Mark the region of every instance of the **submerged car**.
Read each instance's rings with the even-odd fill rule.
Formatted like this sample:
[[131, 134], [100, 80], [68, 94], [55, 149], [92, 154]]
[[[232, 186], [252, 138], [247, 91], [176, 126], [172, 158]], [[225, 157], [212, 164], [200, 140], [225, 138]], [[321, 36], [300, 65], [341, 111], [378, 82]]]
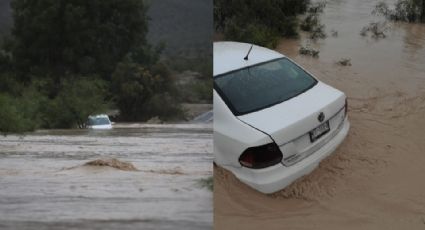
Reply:
[[214, 151], [216, 164], [230, 171], [240, 180], [258, 191], [265, 193], [272, 193], [284, 188], [298, 178], [312, 171], [320, 162], [334, 151], [346, 137], [350, 126], [347, 116], [347, 102], [346, 95], [342, 92], [317, 80], [314, 76], [285, 56], [275, 51], [251, 44], [232, 42], [214, 42], [214, 65], [213, 69], [214, 81]]
[[94, 129], [112, 129], [112, 123], [109, 118], [108, 115], [104, 114], [99, 114], [101, 115], [97, 115], [89, 116], [88, 119], [87, 124], [87, 128]]

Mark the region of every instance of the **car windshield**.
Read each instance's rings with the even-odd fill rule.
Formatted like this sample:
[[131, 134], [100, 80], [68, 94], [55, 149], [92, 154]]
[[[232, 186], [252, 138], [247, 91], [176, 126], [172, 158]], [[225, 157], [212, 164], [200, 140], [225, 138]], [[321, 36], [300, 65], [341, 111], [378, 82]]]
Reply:
[[110, 122], [108, 118], [104, 117], [101, 117], [97, 118], [89, 118], [89, 125], [93, 126], [94, 125], [106, 125], [110, 124]]
[[234, 71], [215, 77], [214, 82], [214, 86], [217, 91], [233, 113], [237, 116], [260, 110], [269, 107], [287, 100], [298, 95], [314, 86], [318, 81], [293, 62], [286, 58], [281, 58], [274, 60]]

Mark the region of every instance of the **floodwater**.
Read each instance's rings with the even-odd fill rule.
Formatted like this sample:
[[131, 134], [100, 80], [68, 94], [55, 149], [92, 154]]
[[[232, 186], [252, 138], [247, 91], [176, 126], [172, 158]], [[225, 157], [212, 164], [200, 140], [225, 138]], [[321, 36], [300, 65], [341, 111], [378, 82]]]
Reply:
[[[356, 76], [356, 92], [363, 91], [362, 88], [369, 88], [371, 94], [383, 85], [394, 85], [402, 90], [414, 95], [422, 89], [425, 77], [425, 24], [415, 23], [411, 24], [402, 22], [392, 23], [379, 16], [374, 16], [370, 13], [379, 1], [369, 0], [358, 0], [354, 1], [344, 0], [331, 0], [327, 2], [325, 10], [320, 22], [326, 26], [327, 39], [320, 39], [315, 42], [309, 39], [307, 34], [302, 34], [301, 39], [292, 40], [284, 39], [276, 49], [306, 66], [308, 70], [319, 76], [325, 81], [332, 77], [337, 77], [336, 81], [342, 81], [348, 73]], [[371, 22], [386, 22], [387, 26], [386, 37], [377, 39], [370, 36], [361, 36], [360, 31]], [[320, 51], [319, 60], [298, 55], [300, 45], [314, 47]], [[335, 63], [344, 58], [351, 59], [352, 67], [340, 69], [341, 75], [334, 76], [326, 73], [338, 68]], [[331, 31], [337, 31], [337, 36], [333, 37]], [[316, 66], [319, 63], [326, 66], [322, 68]], [[394, 1], [385, 1], [391, 6]], [[361, 87], [360, 91], [357, 87]]]
[[[328, 0], [321, 20], [326, 27], [327, 39], [315, 41], [308, 40], [308, 34], [302, 34], [300, 39], [283, 39], [276, 50], [288, 56], [304, 67], [322, 81], [345, 92], [348, 98], [351, 127], [349, 134], [341, 146], [312, 173], [300, 179], [287, 188], [272, 195], [265, 195], [255, 191], [239, 181], [229, 172], [219, 167], [214, 167], [214, 229], [233, 229], [234, 225], [241, 229], [421, 229], [425, 229], [425, 155], [425, 138], [423, 134], [425, 127], [425, 24], [415, 24], [387, 22], [386, 38], [376, 39], [369, 36], [364, 37], [360, 35], [360, 30], [371, 22], [383, 22], [384, 18], [370, 15], [378, 0]], [[307, 45], [319, 49], [319, 58], [298, 55], [299, 47]], [[343, 58], [350, 58], [352, 66], [341, 66], [335, 63]], [[338, 31], [338, 36], [331, 36], [331, 30]], [[391, 5], [392, 1], [386, 1]]]
[[[212, 177], [212, 124], [145, 125], [141, 124], [117, 124], [113, 130], [98, 131], [92, 130], [42, 130], [21, 136], [11, 135], [0, 137], [0, 229], [177, 229], [212, 229], [212, 192], [202, 185], [199, 180]], [[87, 161], [111, 158], [131, 163], [136, 167], [138, 171], [125, 171], [105, 166], [84, 166]]]

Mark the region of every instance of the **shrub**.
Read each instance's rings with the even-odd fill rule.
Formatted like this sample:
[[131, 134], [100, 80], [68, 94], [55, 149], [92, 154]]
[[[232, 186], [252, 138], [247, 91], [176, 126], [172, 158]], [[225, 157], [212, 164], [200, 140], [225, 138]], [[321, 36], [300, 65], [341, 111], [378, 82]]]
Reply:
[[300, 25], [300, 28], [301, 30], [309, 32], [313, 30], [314, 27], [318, 24], [319, 24], [319, 19], [317, 14], [308, 14], [302, 21]]
[[313, 56], [311, 57], [318, 58], [319, 56], [319, 51], [309, 47], [302, 47], [299, 49], [299, 53], [302, 55]]
[[120, 111], [120, 119], [127, 121], [145, 121], [154, 116], [158, 116], [162, 119], [169, 119], [174, 116], [180, 116], [182, 112], [179, 112], [179, 107], [177, 104], [177, 91], [175, 87], [173, 79], [165, 66], [159, 63], [150, 68], [146, 68], [139, 64], [130, 61], [126, 61], [119, 64], [112, 76], [112, 91], [115, 95], [114, 100]]
[[262, 26], [264, 25], [254, 23], [241, 27], [239, 23], [235, 21], [230, 21], [227, 25], [225, 31], [226, 36], [233, 40], [250, 43], [257, 44], [263, 46], [272, 48], [276, 47], [281, 36], [279, 35], [278, 31], [268, 27]]
[[69, 128], [77, 126], [81, 128], [84, 126], [88, 116], [93, 114], [105, 112], [110, 106], [105, 100], [106, 90], [106, 85], [104, 81], [98, 79], [78, 76], [73, 76], [61, 83], [61, 89], [59, 94], [53, 99], [45, 100], [45, 105], [40, 110], [42, 119], [41, 126], [44, 128]]
[[314, 40], [319, 39], [323, 39], [327, 37], [326, 33], [324, 32], [325, 26], [322, 24], [315, 26], [312, 30], [310, 34], [310, 38]]
[[8, 133], [20, 133], [28, 131], [32, 131], [39, 127], [39, 117], [37, 116], [37, 112], [40, 106], [41, 96], [35, 93], [31, 90], [30, 90], [20, 97], [16, 97], [6, 94], [0, 94], [0, 132], [5, 134]]
[[388, 30], [388, 27], [386, 23], [384, 22], [372, 22], [367, 26], [363, 27], [360, 33], [361, 36], [366, 36], [371, 33], [371, 37], [376, 39], [385, 38], [386, 36], [385, 32]]
[[310, 0], [288, 0], [284, 1], [280, 0], [216, 0], [214, 3], [214, 25], [216, 31], [224, 33], [226, 39], [252, 43], [273, 48], [277, 45], [277, 41], [282, 37], [293, 37], [298, 35], [297, 31], [298, 23], [297, 15], [306, 12]]
[[142, 112], [147, 115], [147, 117], [151, 118], [157, 116], [161, 120], [179, 120], [184, 119], [185, 115], [181, 107], [177, 102], [174, 97], [167, 92], [164, 93], [156, 94], [151, 97], [144, 106], [144, 110]]
[[310, 5], [307, 10], [308, 13], [302, 21], [300, 25], [300, 29], [307, 32], [310, 32], [310, 38], [314, 40], [319, 39], [323, 39], [327, 36], [324, 30], [325, 29], [325, 25], [321, 24], [320, 21], [319, 17], [319, 13], [322, 13], [324, 8], [327, 4], [324, 2], [319, 2]]
[[0, 132], [2, 133], [17, 132], [21, 132], [26, 131], [25, 124], [25, 120], [21, 115], [18, 110], [15, 103], [16, 101], [9, 96], [4, 94], [0, 94], [0, 108], [1, 106], [0, 115]]
[[207, 79], [193, 84], [192, 87], [193, 92], [195, 92], [196, 98], [200, 99], [198, 101], [210, 103], [212, 102], [212, 93], [213, 83], [211, 79]]
[[351, 59], [349, 58], [343, 58], [336, 63], [342, 66], [351, 66]]
[[394, 4], [394, 9], [390, 9], [386, 2], [380, 2], [376, 5], [374, 11], [373, 9], [372, 14], [377, 15], [381, 15], [391, 20], [398, 21], [415, 22], [420, 21], [425, 22], [425, 0], [399, 0]]

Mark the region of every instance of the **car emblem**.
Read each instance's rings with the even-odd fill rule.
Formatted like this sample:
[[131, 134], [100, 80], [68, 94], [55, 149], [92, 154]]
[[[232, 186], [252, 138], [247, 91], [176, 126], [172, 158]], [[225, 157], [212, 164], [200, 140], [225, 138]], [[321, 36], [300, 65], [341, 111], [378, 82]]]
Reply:
[[319, 122], [323, 122], [325, 118], [325, 116], [323, 112], [320, 112], [319, 116], [318, 114], [318, 120]]

